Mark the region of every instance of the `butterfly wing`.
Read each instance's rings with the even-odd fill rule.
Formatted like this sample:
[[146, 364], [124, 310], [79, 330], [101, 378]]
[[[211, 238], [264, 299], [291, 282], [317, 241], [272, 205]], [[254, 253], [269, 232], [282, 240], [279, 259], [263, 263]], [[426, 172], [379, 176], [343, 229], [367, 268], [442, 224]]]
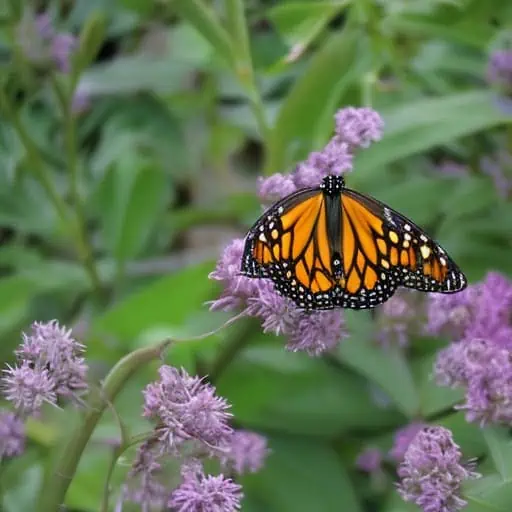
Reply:
[[468, 282], [464, 275], [442, 247], [428, 236], [424, 231], [404, 216], [380, 202], [350, 189], [344, 189], [342, 195], [342, 247], [344, 275], [346, 279], [344, 301], [351, 303], [347, 307], [359, 308], [372, 307], [383, 302], [392, 295], [399, 285], [427, 292], [455, 293], [465, 288]]
[[332, 272], [332, 256], [328, 230], [325, 198], [321, 190], [313, 188], [301, 190], [281, 200], [264, 213], [251, 229], [247, 235], [241, 269], [243, 274], [249, 277], [266, 277], [272, 279], [278, 292], [292, 299], [299, 307], [307, 309], [333, 309], [332, 292], [336, 285]]

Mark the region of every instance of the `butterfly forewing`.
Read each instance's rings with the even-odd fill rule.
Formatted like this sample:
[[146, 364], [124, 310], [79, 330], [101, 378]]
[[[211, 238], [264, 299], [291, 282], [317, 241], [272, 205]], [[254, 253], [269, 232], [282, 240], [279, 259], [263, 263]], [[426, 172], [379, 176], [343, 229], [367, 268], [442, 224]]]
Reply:
[[331, 296], [332, 290], [337, 285], [333, 278], [331, 264], [332, 258], [327, 227], [327, 212], [325, 206], [325, 198], [320, 189], [305, 189], [282, 200], [265, 212], [255, 224], [247, 236], [242, 264], [242, 273], [250, 277], [267, 277], [273, 280], [277, 291], [295, 301], [299, 307], [310, 309], [330, 309], [334, 307]]

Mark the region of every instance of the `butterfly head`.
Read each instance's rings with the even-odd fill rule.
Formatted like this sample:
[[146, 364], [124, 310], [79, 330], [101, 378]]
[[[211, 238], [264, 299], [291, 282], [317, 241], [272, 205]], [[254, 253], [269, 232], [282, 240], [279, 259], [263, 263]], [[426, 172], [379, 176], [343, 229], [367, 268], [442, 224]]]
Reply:
[[336, 195], [340, 194], [345, 186], [345, 181], [342, 176], [328, 175], [322, 181], [320, 187], [325, 194], [330, 195]]

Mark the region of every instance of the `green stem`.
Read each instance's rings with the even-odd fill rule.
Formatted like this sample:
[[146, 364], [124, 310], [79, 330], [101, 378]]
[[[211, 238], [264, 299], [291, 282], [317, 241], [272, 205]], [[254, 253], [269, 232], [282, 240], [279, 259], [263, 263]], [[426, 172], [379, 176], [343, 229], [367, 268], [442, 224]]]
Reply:
[[256, 83], [251, 53], [249, 36], [245, 11], [245, 3], [241, 0], [225, 0], [226, 15], [228, 27], [233, 43], [233, 48], [235, 71], [242, 85], [246, 90], [252, 111], [257, 123], [263, 141], [266, 149], [270, 138], [270, 128], [267, 121], [262, 98]]
[[54, 469], [47, 483], [41, 491], [38, 510], [46, 512], [59, 510], [60, 505], [64, 503], [66, 493], [75, 474], [79, 462], [85, 448], [97, 424], [106, 408], [112, 403], [125, 384], [138, 369], [152, 360], [158, 359], [170, 344], [170, 340], [165, 340], [157, 345], [136, 350], [123, 358], [114, 366], [105, 379], [100, 392], [91, 396], [83, 421], [73, 433], [70, 439], [60, 454]]
[[133, 436], [124, 443], [114, 449], [113, 451], [104, 486], [102, 501], [100, 508], [100, 512], [108, 512], [109, 508], [110, 493], [111, 489], [110, 482], [118, 460], [130, 447], [144, 442], [154, 436], [154, 431], [151, 431]]
[[70, 179], [70, 196], [76, 217], [77, 243], [79, 256], [89, 277], [94, 290], [97, 296], [101, 298], [104, 294], [103, 286], [100, 279], [93, 253], [92, 247], [88, 238], [87, 229], [87, 220], [79, 190], [79, 172], [77, 148], [76, 133], [76, 124], [74, 115], [71, 106], [71, 101], [72, 93], [66, 94], [61, 85], [53, 74], [52, 76], [52, 84], [60, 106], [62, 113], [64, 125], [64, 132], [67, 162]]

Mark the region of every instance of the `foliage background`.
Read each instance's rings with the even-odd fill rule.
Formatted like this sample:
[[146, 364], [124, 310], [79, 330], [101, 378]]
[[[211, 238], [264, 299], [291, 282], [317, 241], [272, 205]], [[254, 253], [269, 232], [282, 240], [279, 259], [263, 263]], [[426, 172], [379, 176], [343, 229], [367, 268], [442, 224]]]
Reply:
[[[205, 304], [220, 292], [207, 277], [224, 245], [235, 236], [242, 236], [260, 212], [254, 186], [257, 175], [285, 172], [330, 138], [335, 110], [344, 105], [370, 105], [381, 113], [386, 123], [384, 139], [359, 155], [348, 185], [371, 194], [414, 219], [442, 243], [473, 282], [492, 269], [511, 275], [512, 204], [482, 167], [482, 159], [512, 150], [511, 103], [485, 82], [489, 53], [511, 43], [512, 4], [499, 0], [386, 0], [320, 1], [81, 0], [26, 3], [31, 9], [50, 12], [58, 28], [81, 36], [79, 57], [68, 75], [34, 69], [22, 52], [16, 28], [23, 3], [0, 1], [0, 112], [0, 358], [9, 363], [21, 332], [32, 321], [59, 318], [85, 342], [94, 377], [99, 378], [126, 352], [171, 336], [185, 339], [220, 326], [229, 316], [210, 312]], [[242, 478], [245, 494], [243, 512], [368, 511], [399, 512], [416, 509], [402, 502], [390, 484], [395, 472], [391, 466], [383, 481], [376, 481], [354, 469], [354, 459], [367, 444], [389, 449], [395, 429], [414, 419], [432, 420], [452, 429], [467, 458], [482, 455], [486, 449], [481, 430], [450, 409], [460, 395], [436, 387], [429, 378], [435, 353], [447, 340], [412, 339], [409, 352], [378, 347], [372, 313], [350, 312], [346, 314], [351, 336], [332, 357], [317, 359], [285, 352], [279, 339], [262, 333], [259, 325], [244, 319], [206, 340], [175, 344], [165, 358], [170, 364], [212, 377], [220, 393], [232, 403], [237, 425], [267, 434], [272, 452], [262, 472]], [[53, 449], [69, 431], [71, 411], [51, 410], [44, 421], [30, 422], [28, 454], [5, 467], [2, 477], [2, 511], [31, 510]], [[95, 432], [67, 496], [67, 506], [76, 511], [97, 511], [109, 458], [105, 443], [118, 437], [116, 419], [110, 411]], [[141, 388], [154, 377], [156, 365], [136, 375], [114, 405], [118, 413], [134, 432], [148, 429], [141, 416]], [[508, 510], [512, 499], [510, 480], [502, 479], [472, 497], [467, 511]], [[443, 171], [445, 162], [458, 162], [467, 171], [461, 176]], [[71, 110], [71, 98], [80, 93], [88, 105], [80, 112]], [[115, 480], [120, 483], [130, 463], [128, 459], [115, 470]], [[512, 179], [510, 164], [499, 162], [500, 170]]]

